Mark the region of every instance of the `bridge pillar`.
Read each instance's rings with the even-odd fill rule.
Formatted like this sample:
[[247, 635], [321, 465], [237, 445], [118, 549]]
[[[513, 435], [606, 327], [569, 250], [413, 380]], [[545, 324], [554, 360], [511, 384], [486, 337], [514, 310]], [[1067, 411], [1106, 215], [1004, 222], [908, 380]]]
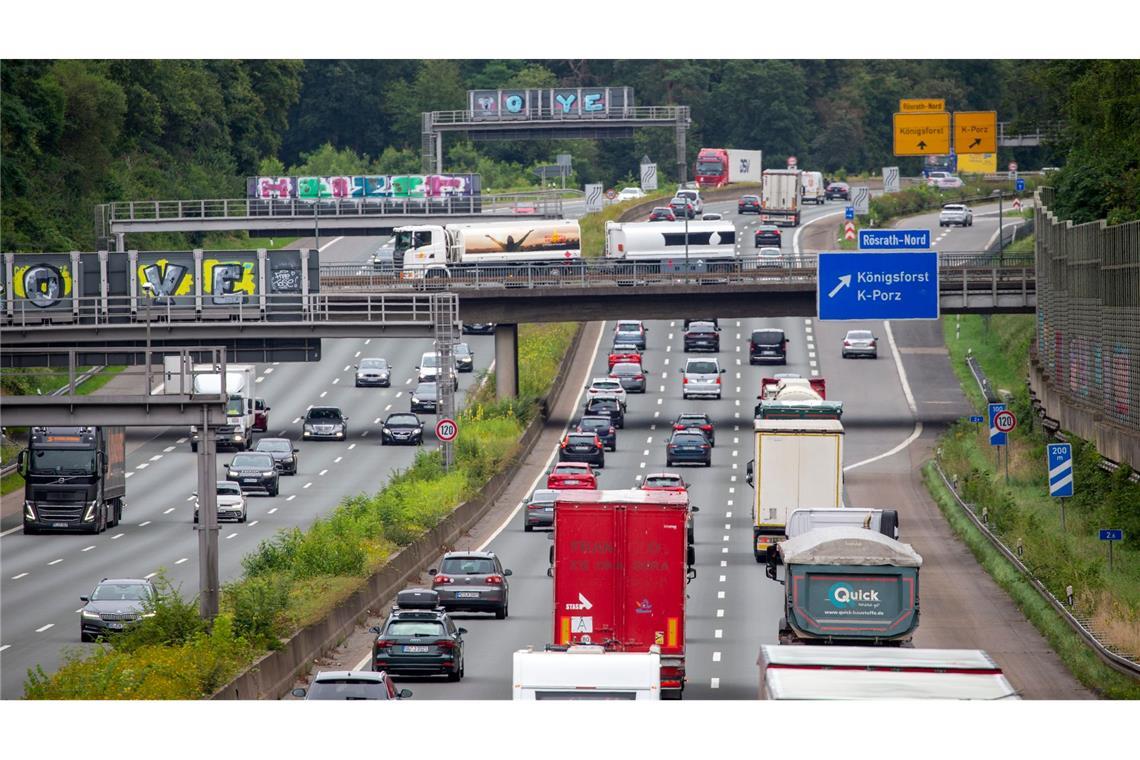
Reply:
[[115, 251], [121, 253], [126, 251], [125, 238], [125, 233], [115, 233]]
[[507, 398], [517, 398], [519, 393], [518, 372], [518, 324], [497, 324], [495, 330], [495, 356], [496, 398], [500, 400]]

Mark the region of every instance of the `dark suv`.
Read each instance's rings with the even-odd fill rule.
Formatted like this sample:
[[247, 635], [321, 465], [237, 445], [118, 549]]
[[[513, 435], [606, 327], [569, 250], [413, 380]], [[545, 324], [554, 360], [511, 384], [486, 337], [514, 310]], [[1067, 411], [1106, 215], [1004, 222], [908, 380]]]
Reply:
[[143, 617], [148, 604], [152, 604], [157, 597], [157, 589], [149, 579], [110, 579], [104, 578], [90, 595], [79, 597], [85, 604], [81, 611], [81, 641], [88, 642], [109, 634], [120, 632]]
[[611, 419], [607, 416], [583, 416], [576, 427], [576, 432], [593, 433], [600, 438], [605, 448], [610, 451], [616, 451], [617, 434]]
[[237, 453], [227, 467], [226, 480], [238, 483], [243, 493], [250, 491], [263, 491], [269, 496], [277, 496], [279, 492], [279, 473], [272, 455], [264, 452]]
[[620, 402], [615, 398], [604, 398], [591, 398], [587, 403], [584, 412], [584, 416], [608, 416], [615, 427], [619, 429], [624, 428], [624, 412], [622, 411]]
[[408, 589], [397, 594], [397, 602], [383, 626], [375, 626], [370, 629], [377, 636], [372, 645], [372, 670], [421, 675], [444, 674], [452, 681], [460, 681], [464, 674], [463, 637], [467, 630], [455, 624], [439, 604], [439, 594], [427, 589]]
[[493, 612], [497, 619], [505, 619], [509, 613], [509, 583], [506, 579], [511, 575], [511, 569], [504, 569], [497, 555], [491, 552], [470, 551], [466, 552], [456, 551], [445, 554], [438, 569], [433, 568], [428, 571], [433, 575], [432, 589], [438, 594], [440, 605], [449, 612], [458, 611]]
[[750, 364], [766, 361], [785, 365], [788, 340], [783, 330], [779, 328], [764, 328], [752, 331], [749, 346], [749, 358]]
[[719, 353], [719, 328], [711, 322], [693, 321], [687, 325], [683, 337], [685, 353], [696, 350], [705, 350]]
[[573, 432], [567, 434], [562, 441], [559, 452], [559, 461], [587, 462], [599, 468], [604, 468], [605, 460], [605, 449], [600, 437], [593, 433], [583, 433]]

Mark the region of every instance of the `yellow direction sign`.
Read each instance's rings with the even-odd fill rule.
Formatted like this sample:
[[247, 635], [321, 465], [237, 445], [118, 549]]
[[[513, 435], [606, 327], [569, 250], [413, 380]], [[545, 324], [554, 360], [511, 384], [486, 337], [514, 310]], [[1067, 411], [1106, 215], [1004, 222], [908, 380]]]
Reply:
[[897, 113], [893, 115], [894, 135], [894, 156], [904, 156], [946, 155], [950, 153], [950, 113]]
[[956, 154], [973, 154], [996, 153], [997, 143], [997, 121], [995, 111], [984, 112], [954, 112], [954, 146]]
[[900, 99], [899, 104], [899, 111], [903, 113], [925, 113], [942, 112], [946, 111], [944, 99]]

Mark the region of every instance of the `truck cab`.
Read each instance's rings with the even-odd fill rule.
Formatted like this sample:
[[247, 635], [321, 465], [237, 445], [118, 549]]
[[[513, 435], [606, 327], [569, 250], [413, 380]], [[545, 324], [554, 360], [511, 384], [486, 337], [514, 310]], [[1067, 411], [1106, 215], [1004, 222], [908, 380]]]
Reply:
[[402, 278], [420, 278], [430, 276], [429, 271], [445, 275], [448, 261], [446, 237], [444, 228], [437, 225], [417, 225], [396, 228], [393, 240], [393, 265], [396, 275]]

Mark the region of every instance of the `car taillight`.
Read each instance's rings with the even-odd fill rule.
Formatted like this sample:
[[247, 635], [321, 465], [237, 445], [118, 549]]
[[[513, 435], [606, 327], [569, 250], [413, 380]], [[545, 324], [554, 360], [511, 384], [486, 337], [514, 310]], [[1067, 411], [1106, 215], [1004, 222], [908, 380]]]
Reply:
[[611, 426], [608, 431], [609, 434], [612, 435], [615, 433], [615, 428]]
[[449, 639], [445, 639], [435, 642], [435, 644], [439, 649], [450, 650], [455, 649], [455, 642]]
[[710, 424], [704, 424], [706, 425], [701, 425], [701, 429], [704, 430], [711, 431], [712, 429], [712, 425]]
[[451, 577], [443, 574], [437, 574], [433, 579], [433, 584], [449, 584], [454, 582]]
[[528, 510], [533, 510], [542, 509], [543, 505], [540, 503], [533, 503], [533, 502], [527, 505]]
[[638, 374], [633, 377], [634, 380], [645, 380], [645, 376], [642, 374]]
[[596, 440], [596, 448], [601, 449], [603, 448], [603, 444], [600, 440]]
[[687, 376], [683, 376], [683, 384], [687, 384], [688, 383], [688, 379]]
[[675, 429], [673, 430], [680, 430], [684, 429], [684, 426], [679, 424], [674, 424], [673, 428]]
[[397, 643], [393, 640], [389, 640], [379, 639], [374, 642], [374, 648], [386, 648], [394, 645]]
[[872, 347], [876, 347], [877, 343], [876, 340], [871, 340], [870, 342], [870, 346]]
[[568, 441], [564, 440], [560, 443], [561, 448], [565, 449], [567, 446], [567, 442]]
[[488, 576], [485, 580], [485, 584], [491, 585], [495, 585], [503, 583], [503, 576], [497, 574], [493, 574]]
[[850, 341], [849, 341], [845, 339], [843, 342], [843, 346], [846, 347], [850, 347], [851, 344]]
[[716, 379], [716, 384], [720, 385], [721, 383], [722, 385], [722, 378], [718, 376]]

